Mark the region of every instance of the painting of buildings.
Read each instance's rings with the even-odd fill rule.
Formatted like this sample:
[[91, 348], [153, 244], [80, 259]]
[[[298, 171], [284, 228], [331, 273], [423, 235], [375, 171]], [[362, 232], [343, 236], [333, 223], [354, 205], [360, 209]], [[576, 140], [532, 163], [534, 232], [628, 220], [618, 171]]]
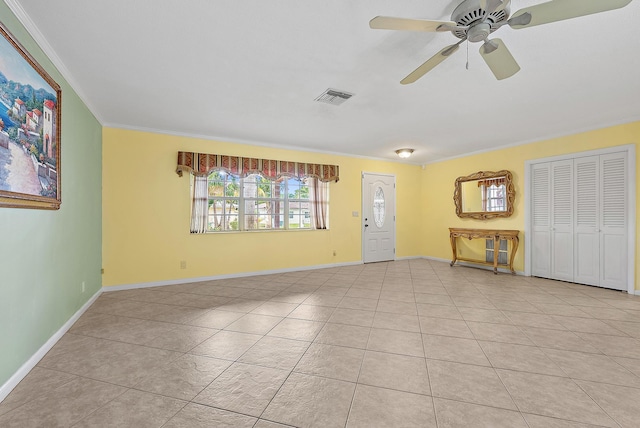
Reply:
[[0, 198], [12, 198], [41, 201], [49, 199], [56, 201], [55, 205], [59, 206], [58, 198], [59, 184], [58, 178], [59, 160], [59, 131], [58, 127], [59, 87], [8, 34], [2, 34], [6, 37], [0, 38]]

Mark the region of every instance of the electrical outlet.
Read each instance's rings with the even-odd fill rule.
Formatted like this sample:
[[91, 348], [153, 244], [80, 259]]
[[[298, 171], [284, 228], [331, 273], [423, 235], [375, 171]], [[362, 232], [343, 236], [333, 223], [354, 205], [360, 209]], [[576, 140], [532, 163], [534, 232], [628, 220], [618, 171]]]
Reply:
[[84, 293], [86, 289], [85, 285], [85, 281], [82, 281], [81, 287], [82, 293]]
[[187, 262], [183, 260], [183, 261], [180, 262], [180, 269], [186, 269], [187, 267]]

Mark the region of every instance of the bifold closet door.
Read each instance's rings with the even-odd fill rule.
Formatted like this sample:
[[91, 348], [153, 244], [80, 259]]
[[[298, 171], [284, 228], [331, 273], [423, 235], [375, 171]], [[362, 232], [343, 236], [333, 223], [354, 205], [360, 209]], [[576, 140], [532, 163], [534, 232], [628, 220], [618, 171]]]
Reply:
[[536, 276], [569, 281], [573, 281], [574, 260], [573, 245], [573, 160], [537, 164], [532, 167], [532, 199], [533, 203], [532, 220], [532, 274]]
[[595, 155], [590, 157], [578, 158], [574, 160], [575, 178], [575, 214], [574, 255], [575, 259], [574, 282], [592, 285], [598, 285], [600, 281], [600, 217], [599, 213], [600, 199], [600, 157]]
[[531, 274], [535, 276], [546, 278], [551, 278], [551, 194], [550, 186], [551, 184], [551, 172], [550, 163], [534, 164], [531, 171], [532, 213], [531, 219], [532, 225], [531, 229], [532, 233], [531, 241], [532, 261]]
[[627, 152], [620, 152], [535, 164], [531, 166], [532, 240], [532, 275], [542, 277], [623, 290], [627, 290], [628, 212]]
[[626, 153], [615, 153], [600, 156], [601, 188], [600, 253], [600, 286], [621, 290], [627, 290], [627, 245], [628, 239], [627, 232], [628, 228], [627, 203], [627, 158]]
[[573, 281], [574, 262], [573, 231], [574, 206], [573, 199], [573, 160], [557, 161], [551, 163], [551, 249], [550, 253], [551, 259], [551, 277], [558, 280]]

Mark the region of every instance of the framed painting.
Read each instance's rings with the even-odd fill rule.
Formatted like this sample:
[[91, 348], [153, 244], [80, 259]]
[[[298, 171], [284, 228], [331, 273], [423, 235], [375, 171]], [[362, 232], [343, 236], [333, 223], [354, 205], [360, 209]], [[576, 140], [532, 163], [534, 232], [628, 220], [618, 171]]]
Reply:
[[59, 209], [61, 204], [61, 88], [9, 32], [0, 22], [0, 207], [8, 207], [46, 209]]

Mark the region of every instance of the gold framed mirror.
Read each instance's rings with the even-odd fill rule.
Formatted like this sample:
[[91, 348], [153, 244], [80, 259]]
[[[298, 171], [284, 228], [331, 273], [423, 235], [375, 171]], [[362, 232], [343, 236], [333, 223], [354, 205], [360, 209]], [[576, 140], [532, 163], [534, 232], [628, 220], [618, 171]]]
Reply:
[[512, 174], [508, 170], [494, 171], [482, 171], [466, 176], [458, 177], [455, 182], [454, 200], [458, 217], [462, 218], [487, 219], [512, 216], [514, 209], [515, 190], [512, 179]]

